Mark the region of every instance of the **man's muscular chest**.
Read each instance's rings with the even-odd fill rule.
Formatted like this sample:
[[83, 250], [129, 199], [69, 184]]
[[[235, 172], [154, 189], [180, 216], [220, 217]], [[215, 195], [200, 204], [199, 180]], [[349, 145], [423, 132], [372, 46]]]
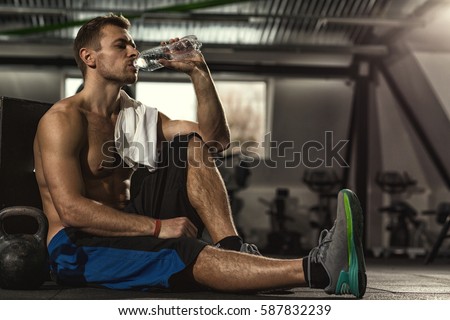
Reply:
[[114, 137], [114, 121], [94, 116], [87, 117], [86, 136], [86, 141], [85, 146], [81, 151], [80, 156], [81, 168], [86, 190], [86, 196], [100, 202], [116, 208], [123, 208], [129, 199], [129, 184], [132, 170], [125, 166], [115, 148]]
[[85, 176], [95, 178], [100, 178], [108, 176], [125, 174], [130, 170], [124, 166], [124, 165], [116, 150], [114, 140], [114, 122], [111, 120], [92, 116], [87, 118], [88, 120], [87, 127], [86, 146], [81, 153], [81, 162]]

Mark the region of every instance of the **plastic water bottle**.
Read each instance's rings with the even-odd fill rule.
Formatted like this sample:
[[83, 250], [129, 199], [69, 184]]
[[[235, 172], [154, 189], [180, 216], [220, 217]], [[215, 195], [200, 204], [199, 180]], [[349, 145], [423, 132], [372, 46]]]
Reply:
[[159, 59], [176, 60], [182, 60], [193, 55], [197, 52], [199, 52], [202, 45], [202, 43], [198, 41], [196, 35], [190, 35], [182, 38], [175, 42], [168, 44], [163, 45], [146, 50], [140, 53], [139, 57], [134, 61], [134, 65], [137, 69], [147, 71], [153, 71], [159, 69], [164, 66], [158, 62]]

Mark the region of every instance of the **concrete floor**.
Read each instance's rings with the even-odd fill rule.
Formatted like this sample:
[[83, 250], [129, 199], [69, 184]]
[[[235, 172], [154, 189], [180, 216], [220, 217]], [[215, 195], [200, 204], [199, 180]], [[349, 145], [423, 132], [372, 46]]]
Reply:
[[[398, 258], [380, 259], [367, 259], [367, 270], [368, 284], [364, 300], [450, 300], [450, 258], [436, 259], [431, 265], [423, 265], [423, 259], [412, 260]], [[299, 288], [249, 294], [232, 294], [214, 293], [205, 291], [192, 293], [154, 292], [146, 293], [140, 292], [118, 291], [95, 288], [63, 288], [52, 282], [47, 282], [38, 290], [30, 291], [0, 290], [0, 299], [48, 300], [52, 299], [61, 300], [84, 300], [135, 299], [191, 299], [214, 300], [271, 299], [353, 299], [353, 296], [331, 296], [326, 294], [321, 290], [312, 290], [308, 288]]]

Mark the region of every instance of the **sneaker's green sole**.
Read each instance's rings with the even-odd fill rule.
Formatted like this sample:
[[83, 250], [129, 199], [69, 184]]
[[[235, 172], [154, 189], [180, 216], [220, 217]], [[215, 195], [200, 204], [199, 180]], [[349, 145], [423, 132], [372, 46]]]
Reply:
[[[360, 298], [365, 294], [367, 278], [366, 277], [364, 256], [361, 241], [363, 225], [361, 211], [358, 201], [351, 202], [349, 197], [357, 197], [349, 190], [343, 190], [344, 204], [347, 226], [347, 241], [349, 257], [348, 265], [349, 265], [348, 271], [342, 270], [339, 276], [336, 288], [336, 294], [345, 294], [350, 293], [354, 295], [355, 297]], [[352, 208], [352, 204], [357, 205], [358, 208]], [[355, 214], [352, 210], [355, 209]]]

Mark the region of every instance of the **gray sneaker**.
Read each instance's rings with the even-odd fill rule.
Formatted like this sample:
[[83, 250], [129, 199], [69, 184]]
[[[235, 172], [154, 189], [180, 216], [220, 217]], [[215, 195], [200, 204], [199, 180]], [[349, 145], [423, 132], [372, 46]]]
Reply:
[[[328, 274], [330, 281], [328, 285], [324, 290], [329, 294], [352, 294], [358, 298], [362, 298], [365, 292], [367, 279], [362, 243], [363, 221], [362, 210], [357, 196], [351, 191], [347, 189], [342, 189], [338, 195], [338, 199], [337, 218], [331, 230], [323, 230], [320, 235], [319, 240], [319, 245], [311, 250], [309, 254], [309, 271], [312, 262], [320, 262]], [[310, 279], [310, 274], [308, 274], [308, 279]]]

